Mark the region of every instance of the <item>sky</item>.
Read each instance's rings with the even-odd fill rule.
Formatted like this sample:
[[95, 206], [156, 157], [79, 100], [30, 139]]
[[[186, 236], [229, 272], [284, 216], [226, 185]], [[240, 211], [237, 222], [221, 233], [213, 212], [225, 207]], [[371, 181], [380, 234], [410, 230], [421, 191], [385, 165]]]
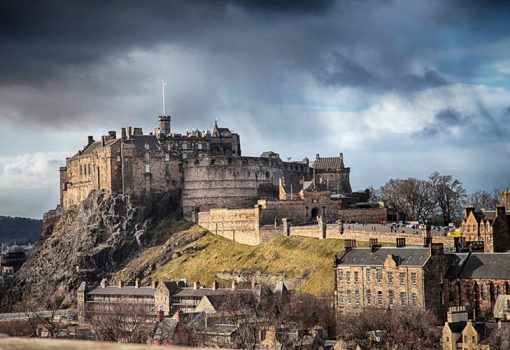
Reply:
[[87, 135], [99, 136], [127, 125], [143, 127], [146, 133], [157, 126], [157, 116], [162, 114], [161, 80], [166, 80], [166, 112], [171, 115], [173, 132], [212, 129], [216, 118], [219, 125], [240, 133], [243, 155], [256, 156], [270, 149], [286, 160], [315, 159], [315, 155], [336, 156], [343, 151], [346, 166], [351, 166], [351, 183], [354, 190], [381, 186], [391, 178], [427, 178], [434, 170], [457, 177], [468, 191], [510, 188], [510, 15], [510, 8], [504, 1], [416, 0], [331, 0], [257, 1], [253, 0], [137, 1], [6, 1], [0, 3], [0, 215], [39, 217], [58, 203], [58, 167], [66, 165], [64, 160], [86, 144]]

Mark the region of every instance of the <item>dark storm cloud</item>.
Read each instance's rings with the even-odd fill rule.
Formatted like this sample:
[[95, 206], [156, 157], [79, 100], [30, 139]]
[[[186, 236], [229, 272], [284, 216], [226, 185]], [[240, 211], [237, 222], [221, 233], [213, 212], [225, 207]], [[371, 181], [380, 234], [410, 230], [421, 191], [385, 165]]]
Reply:
[[420, 134], [427, 137], [435, 136], [439, 134], [443, 134], [450, 135], [451, 129], [453, 127], [465, 127], [469, 123], [471, 118], [468, 116], [463, 116], [460, 112], [456, 110], [451, 108], [447, 108], [440, 111], [435, 115], [434, 119]]

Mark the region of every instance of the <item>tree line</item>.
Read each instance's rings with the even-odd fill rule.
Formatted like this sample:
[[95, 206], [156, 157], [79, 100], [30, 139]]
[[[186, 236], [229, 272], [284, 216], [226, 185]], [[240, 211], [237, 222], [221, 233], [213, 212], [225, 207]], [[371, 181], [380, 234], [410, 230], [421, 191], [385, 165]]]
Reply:
[[369, 188], [371, 200], [376, 201], [384, 201], [393, 206], [404, 215], [406, 219], [412, 221], [429, 222], [433, 224], [444, 225], [451, 223], [459, 223], [463, 216], [463, 207], [470, 205], [474, 206], [478, 209], [494, 210], [498, 202], [498, 189], [492, 192], [484, 191], [477, 191], [473, 193], [467, 193], [460, 180], [455, 178], [451, 175], [443, 175], [436, 171], [426, 179], [420, 179], [412, 177], [401, 179], [391, 179], [378, 189]]

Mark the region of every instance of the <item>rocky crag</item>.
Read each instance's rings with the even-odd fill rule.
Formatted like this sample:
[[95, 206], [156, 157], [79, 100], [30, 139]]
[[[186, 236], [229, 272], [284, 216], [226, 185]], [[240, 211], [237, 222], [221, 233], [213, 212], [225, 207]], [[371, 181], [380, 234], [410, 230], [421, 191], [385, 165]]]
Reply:
[[81, 204], [62, 212], [49, 233], [47, 231], [34, 247], [31, 255], [18, 274], [13, 292], [21, 298], [43, 297], [60, 290], [67, 295], [65, 305], [71, 305], [74, 300], [74, 291], [83, 280], [94, 284], [103, 278], [108, 278], [116, 271], [120, 269], [143, 250], [160, 243], [171, 236], [172, 232], [161, 230], [162, 222], [170, 222], [181, 215], [179, 192], [149, 194], [135, 198], [118, 194], [110, 194], [104, 191], [94, 191]]

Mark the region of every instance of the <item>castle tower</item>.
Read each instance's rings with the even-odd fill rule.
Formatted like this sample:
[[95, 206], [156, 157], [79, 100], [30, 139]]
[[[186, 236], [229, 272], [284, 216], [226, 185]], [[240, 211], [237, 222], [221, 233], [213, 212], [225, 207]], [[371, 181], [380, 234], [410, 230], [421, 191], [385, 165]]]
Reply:
[[159, 131], [160, 135], [168, 136], [171, 132], [171, 116], [159, 116]]

